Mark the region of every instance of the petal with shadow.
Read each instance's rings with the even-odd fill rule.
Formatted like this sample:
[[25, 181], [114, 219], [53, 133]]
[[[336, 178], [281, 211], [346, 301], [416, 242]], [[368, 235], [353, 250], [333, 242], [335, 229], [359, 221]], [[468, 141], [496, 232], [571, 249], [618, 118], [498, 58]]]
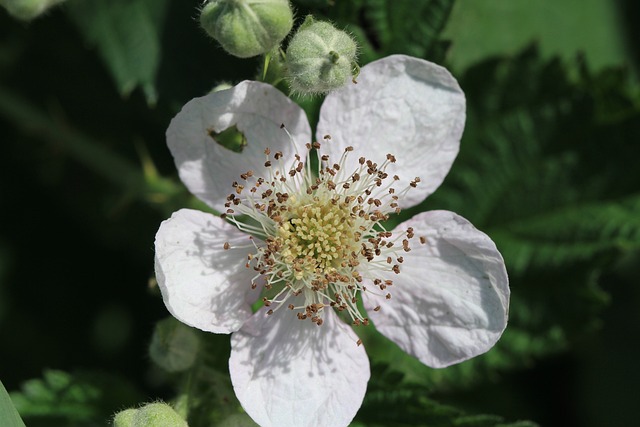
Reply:
[[404, 188], [416, 177], [420, 177], [421, 183], [398, 202], [401, 208], [415, 206], [436, 190], [444, 179], [457, 155], [466, 117], [466, 103], [464, 94], [453, 76], [444, 68], [428, 61], [403, 55], [392, 55], [365, 65], [362, 69], [356, 85], [349, 85], [328, 94], [321, 108], [316, 137], [321, 142], [325, 135], [331, 135], [331, 140], [324, 142], [321, 151], [337, 161], [347, 146], [354, 146], [356, 150], [348, 159], [346, 171], [357, 170], [359, 155], [381, 164], [389, 153], [397, 157], [397, 163], [389, 165], [386, 171], [389, 175], [398, 175], [400, 180], [394, 187], [399, 190]]
[[[265, 149], [269, 148], [272, 152], [281, 151], [286, 159], [293, 158], [295, 151], [306, 152], [304, 145], [310, 142], [311, 132], [305, 113], [300, 107], [275, 88], [267, 84], [253, 81], [244, 81], [232, 88], [212, 93], [189, 101], [173, 119], [166, 132], [167, 142], [182, 180], [191, 192], [214, 209], [223, 212], [226, 198], [233, 190], [232, 183], [240, 180], [240, 175], [250, 170], [259, 172], [264, 169]], [[246, 140], [241, 152], [235, 152], [219, 143], [219, 135], [234, 126]], [[284, 124], [294, 140], [280, 127]]]
[[361, 406], [370, 374], [368, 359], [363, 347], [357, 345], [357, 337], [351, 328], [340, 320], [333, 310], [326, 310], [323, 324], [318, 326], [308, 320], [298, 320], [295, 313], [284, 306], [270, 315], [266, 315], [266, 308], [261, 309], [237, 332], [232, 335], [232, 350], [229, 364], [232, 382], [237, 396], [247, 413], [262, 427], [336, 427], [347, 426]]
[[[381, 333], [427, 365], [435, 368], [444, 367], [466, 360], [489, 350], [499, 338], [506, 327], [510, 294], [505, 266], [501, 255], [489, 237], [475, 228], [470, 222], [454, 213], [446, 211], [432, 211], [419, 214], [397, 226], [396, 230], [414, 229], [415, 236], [411, 241], [410, 252], [403, 253], [404, 261], [400, 266], [400, 274], [383, 273], [381, 279], [392, 279], [394, 284], [387, 288], [392, 297], [388, 300], [374, 291], [364, 293], [363, 301], [371, 319]], [[372, 309], [377, 306], [381, 306], [379, 312]]]
[[[183, 209], [174, 213], [171, 218], [162, 223], [156, 235], [155, 246], [155, 263], [156, 277], [168, 310], [178, 319], [184, 323], [202, 330], [217, 333], [228, 333], [238, 330], [252, 314], [251, 305], [258, 298], [258, 291], [251, 291], [251, 280], [255, 275], [255, 271], [245, 267], [248, 252], [254, 252], [254, 247], [248, 235], [216, 216], [198, 211]], [[225, 243], [229, 243], [229, 250], [224, 249]]]

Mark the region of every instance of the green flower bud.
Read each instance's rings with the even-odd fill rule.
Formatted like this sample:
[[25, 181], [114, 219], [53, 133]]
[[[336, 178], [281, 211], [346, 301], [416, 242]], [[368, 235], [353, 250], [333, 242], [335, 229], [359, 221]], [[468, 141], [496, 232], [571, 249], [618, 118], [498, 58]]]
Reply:
[[175, 412], [171, 406], [161, 402], [148, 404], [138, 409], [129, 409], [122, 411], [115, 415], [113, 422], [113, 427], [188, 427], [187, 422]]
[[28, 21], [37, 17], [43, 13], [49, 8], [65, 0], [0, 0], [0, 6], [4, 7], [14, 17], [21, 20]]
[[169, 317], [162, 320], [156, 325], [149, 349], [152, 360], [162, 368], [169, 372], [180, 372], [188, 369], [194, 364], [199, 348], [200, 343], [196, 332], [189, 327], [183, 324], [172, 317]]
[[293, 13], [288, 0], [212, 0], [203, 7], [200, 17], [200, 24], [211, 37], [218, 41], [225, 50], [232, 55], [242, 58], [246, 58], [266, 53], [278, 45], [290, 31], [293, 24]]
[[131, 408], [120, 412], [115, 415], [113, 421], [113, 427], [131, 427], [133, 424], [135, 415], [138, 410]]
[[357, 49], [356, 43], [346, 32], [339, 30], [328, 22], [314, 21], [309, 15], [291, 40], [286, 52], [286, 58], [287, 78], [293, 91], [305, 94], [313, 94], [324, 93], [342, 86], [354, 76], [354, 71], [358, 68], [356, 63]]

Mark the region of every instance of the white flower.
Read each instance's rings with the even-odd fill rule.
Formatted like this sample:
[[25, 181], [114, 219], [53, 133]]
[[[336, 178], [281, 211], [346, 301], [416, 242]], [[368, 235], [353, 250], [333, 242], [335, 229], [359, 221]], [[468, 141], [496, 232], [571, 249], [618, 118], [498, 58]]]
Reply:
[[[508, 281], [504, 263], [492, 240], [461, 217], [449, 211], [422, 212], [387, 232], [382, 224], [392, 213], [418, 204], [441, 184], [457, 154], [465, 118], [465, 98], [455, 79], [441, 66], [398, 54], [363, 66], [358, 82], [328, 95], [322, 106], [314, 145], [320, 158], [320, 172], [312, 170], [311, 131], [303, 110], [274, 88], [262, 83], [245, 81], [232, 88], [189, 101], [171, 123], [166, 135], [181, 177], [189, 190], [217, 211], [226, 212], [226, 219], [193, 210], [181, 209], [161, 225], [156, 237], [156, 273], [166, 306], [173, 315], [186, 324], [215, 333], [233, 333], [229, 367], [235, 392], [248, 414], [262, 426], [291, 427], [347, 426], [361, 405], [370, 374], [368, 359], [359, 339], [347, 323], [368, 324], [370, 318], [380, 332], [430, 367], [445, 367], [483, 353], [493, 346], [506, 326], [509, 297]], [[214, 140], [215, 135], [235, 125], [248, 142], [240, 153], [228, 150]], [[265, 305], [253, 315], [250, 305], [262, 297]], [[361, 298], [367, 313], [362, 313], [355, 302]]]

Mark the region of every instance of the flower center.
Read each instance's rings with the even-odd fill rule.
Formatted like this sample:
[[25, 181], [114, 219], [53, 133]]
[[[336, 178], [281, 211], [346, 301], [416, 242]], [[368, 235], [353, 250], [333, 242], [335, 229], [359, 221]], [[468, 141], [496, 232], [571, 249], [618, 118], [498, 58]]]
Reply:
[[281, 256], [286, 262], [296, 266], [294, 277], [298, 280], [324, 273], [337, 271], [348, 257], [350, 253], [357, 251], [358, 240], [354, 234], [355, 219], [350, 214], [348, 204], [343, 202], [334, 202], [329, 192], [320, 190], [313, 194], [289, 199], [286, 214], [277, 229], [276, 242], [282, 249]]
[[[377, 292], [364, 288], [365, 278], [370, 281], [390, 298], [390, 294], [384, 290], [394, 282], [376, 278], [376, 271], [384, 270], [399, 273], [403, 259], [397, 253], [410, 250], [408, 240], [414, 236], [412, 230], [399, 233], [388, 232], [381, 223], [392, 213], [400, 212], [397, 201], [404, 191], [399, 194], [390, 185], [399, 178], [390, 178], [385, 171], [389, 163], [396, 162], [391, 154], [381, 166], [363, 158], [359, 158], [359, 169], [348, 174], [344, 169], [347, 157], [354, 149], [348, 146], [338, 163], [330, 165], [328, 156], [322, 156], [318, 173], [312, 174], [309, 161], [303, 162], [298, 154], [288, 170], [279, 152], [272, 157], [266, 149], [268, 177], [257, 179], [251, 171], [241, 175], [246, 184], [234, 183], [235, 193], [228, 197], [226, 217], [240, 229], [262, 239], [263, 245], [254, 242], [246, 266], [257, 271], [251, 287], [264, 279], [265, 295], [262, 300], [266, 306], [274, 305], [269, 314], [283, 306], [296, 311], [298, 319], [310, 319], [318, 325], [322, 324], [322, 312], [327, 305], [348, 314], [355, 324], [368, 323], [357, 306], [360, 291]], [[306, 148], [320, 148], [318, 142]], [[295, 299], [304, 303], [296, 305], [290, 302]], [[410, 184], [415, 187], [419, 178]]]

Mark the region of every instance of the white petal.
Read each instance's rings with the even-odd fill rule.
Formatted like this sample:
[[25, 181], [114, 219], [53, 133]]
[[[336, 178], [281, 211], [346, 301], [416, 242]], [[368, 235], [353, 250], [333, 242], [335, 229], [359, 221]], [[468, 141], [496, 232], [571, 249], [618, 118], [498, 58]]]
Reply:
[[[251, 305], [258, 298], [258, 291], [251, 291], [251, 278], [256, 274], [253, 270], [245, 267], [247, 255], [254, 248], [248, 236], [218, 217], [199, 211], [184, 209], [174, 213], [171, 218], [162, 223], [156, 235], [155, 245], [156, 257], [155, 266], [156, 276], [166, 307], [178, 319], [184, 323], [203, 330], [216, 333], [228, 333], [238, 330], [252, 314]], [[230, 243], [230, 249], [224, 250], [224, 242]]]
[[247, 413], [262, 427], [339, 427], [348, 425], [361, 405], [370, 373], [368, 359], [363, 347], [357, 345], [357, 338], [352, 329], [341, 321], [332, 310], [326, 310], [323, 323], [320, 327], [307, 320], [298, 320], [294, 312], [284, 306], [269, 317], [264, 309], [255, 314], [240, 330], [232, 335], [232, 350], [229, 364], [231, 377], [236, 395]]
[[[452, 212], [442, 211], [432, 211], [422, 213], [399, 225], [397, 231], [413, 226], [415, 235], [410, 244], [411, 252], [403, 253], [404, 259], [399, 274], [390, 273], [383, 276], [395, 282], [387, 289], [391, 294], [391, 300], [366, 292], [363, 298], [370, 317], [380, 332], [400, 346], [405, 351], [432, 368], [445, 367], [465, 360], [488, 351], [500, 337], [507, 324], [509, 297], [508, 279], [503, 259], [490, 238], [473, 227], [468, 221]], [[427, 238], [425, 244], [420, 243], [419, 236]], [[378, 305], [382, 308], [377, 312], [370, 309]]]
[[[265, 158], [264, 150], [269, 147], [273, 152], [282, 151], [288, 158], [296, 152], [295, 144], [299, 147], [299, 151], [304, 152], [304, 144], [311, 141], [311, 131], [304, 111], [274, 87], [260, 82], [245, 81], [230, 89], [212, 93], [189, 101], [171, 122], [166, 134], [168, 144], [182, 180], [191, 192], [217, 211], [223, 211], [226, 197], [233, 191], [232, 181], [240, 181], [240, 175], [250, 170], [260, 171], [264, 168]], [[219, 133], [235, 125], [247, 138], [247, 144], [241, 153], [234, 152], [217, 143], [210, 134], [214, 132]], [[284, 124], [293, 137], [294, 144], [280, 125]]]
[[355, 146], [355, 152], [350, 157], [350, 169], [355, 168], [359, 155], [380, 164], [388, 153], [393, 154], [398, 162], [386, 170], [391, 175], [397, 174], [401, 180], [395, 187], [402, 190], [416, 177], [421, 177], [421, 182], [416, 189], [412, 189], [400, 203], [403, 208], [413, 206], [419, 203], [439, 186], [448, 172], [458, 152], [465, 121], [465, 97], [457, 82], [445, 68], [424, 60], [401, 55], [393, 55], [371, 63], [363, 67], [355, 85], [351, 84], [329, 94], [322, 105], [316, 134], [318, 141], [322, 142], [325, 135], [331, 135], [331, 140], [323, 144], [322, 152], [337, 160], [347, 146]]

